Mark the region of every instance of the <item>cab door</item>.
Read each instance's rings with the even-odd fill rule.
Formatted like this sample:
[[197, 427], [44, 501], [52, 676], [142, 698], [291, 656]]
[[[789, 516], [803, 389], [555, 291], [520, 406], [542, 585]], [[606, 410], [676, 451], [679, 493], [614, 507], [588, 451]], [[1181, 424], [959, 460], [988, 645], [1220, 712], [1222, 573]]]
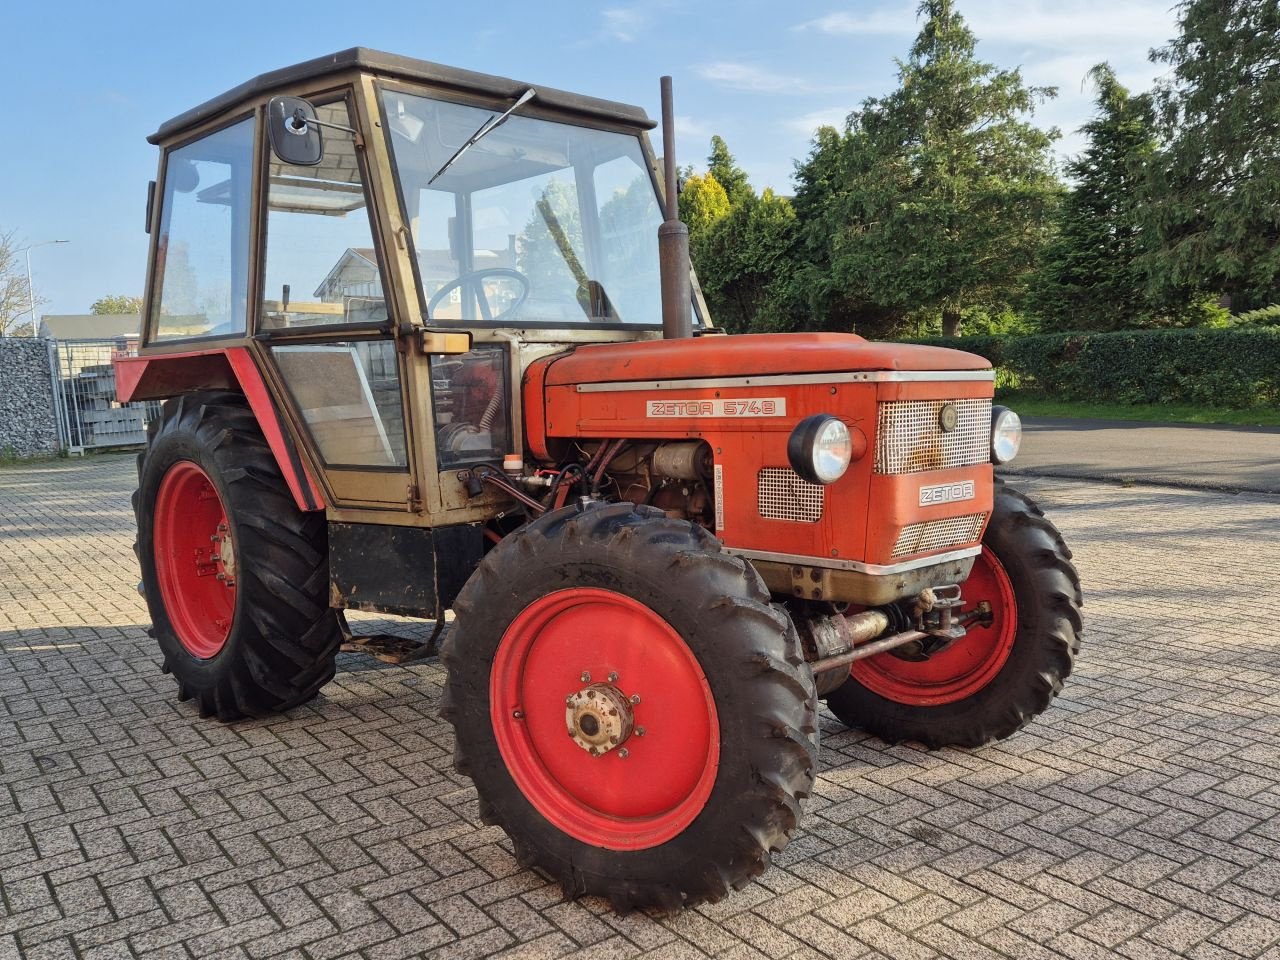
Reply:
[[392, 334], [396, 327], [387, 260], [379, 238], [363, 148], [356, 135], [339, 128], [357, 128], [357, 114], [350, 89], [310, 96], [323, 127], [323, 154], [318, 164], [305, 166], [286, 164], [267, 147], [264, 163], [255, 336], [267, 368], [305, 442], [306, 451], [337, 508], [415, 510], [418, 500], [406, 383], [410, 375], [406, 353]]

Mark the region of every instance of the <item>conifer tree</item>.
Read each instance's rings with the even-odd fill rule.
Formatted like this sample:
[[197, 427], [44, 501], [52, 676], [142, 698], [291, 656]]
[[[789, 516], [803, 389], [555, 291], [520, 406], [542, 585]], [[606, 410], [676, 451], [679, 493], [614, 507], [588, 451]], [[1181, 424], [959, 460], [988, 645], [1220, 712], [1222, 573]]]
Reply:
[[1174, 296], [1189, 285], [1232, 293], [1238, 306], [1265, 304], [1280, 289], [1280, 0], [1187, 0], [1179, 6], [1179, 37], [1152, 54], [1153, 60], [1170, 66], [1172, 75], [1155, 90], [1157, 133], [1163, 145], [1153, 164], [1145, 213], [1157, 243], [1148, 263], [1153, 294], [1162, 297]]
[[1085, 150], [1066, 165], [1066, 173], [1075, 182], [1059, 209], [1056, 235], [1044, 250], [1041, 265], [1032, 279], [1026, 305], [1044, 330], [1109, 330], [1148, 325], [1154, 320], [1146, 292], [1146, 275], [1140, 262], [1144, 239], [1139, 225], [1141, 193], [1148, 163], [1155, 148], [1150, 103], [1130, 95], [1107, 63], [1099, 64], [1089, 73], [1096, 88], [1096, 114], [1081, 128], [1087, 139]]

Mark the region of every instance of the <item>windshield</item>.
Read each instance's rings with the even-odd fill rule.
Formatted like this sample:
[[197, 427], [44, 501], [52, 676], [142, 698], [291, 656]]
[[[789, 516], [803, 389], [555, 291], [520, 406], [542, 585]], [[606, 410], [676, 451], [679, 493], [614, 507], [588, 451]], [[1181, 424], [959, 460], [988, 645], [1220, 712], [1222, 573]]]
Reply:
[[662, 217], [639, 137], [514, 114], [486, 134], [432, 179], [482, 125], [503, 113], [394, 91], [384, 91], [383, 100], [397, 173], [414, 241], [426, 310], [430, 321], [532, 325], [622, 324], [660, 326], [661, 316], [657, 233]]

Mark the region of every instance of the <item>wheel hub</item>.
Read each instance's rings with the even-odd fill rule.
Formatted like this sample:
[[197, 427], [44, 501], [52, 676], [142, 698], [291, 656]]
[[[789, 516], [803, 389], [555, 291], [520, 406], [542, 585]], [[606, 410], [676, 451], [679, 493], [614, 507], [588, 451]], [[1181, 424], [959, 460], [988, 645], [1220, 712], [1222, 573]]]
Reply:
[[634, 727], [634, 715], [631, 699], [612, 683], [591, 683], [566, 698], [566, 722], [569, 735], [578, 746], [593, 756], [601, 756], [621, 747], [632, 734]]

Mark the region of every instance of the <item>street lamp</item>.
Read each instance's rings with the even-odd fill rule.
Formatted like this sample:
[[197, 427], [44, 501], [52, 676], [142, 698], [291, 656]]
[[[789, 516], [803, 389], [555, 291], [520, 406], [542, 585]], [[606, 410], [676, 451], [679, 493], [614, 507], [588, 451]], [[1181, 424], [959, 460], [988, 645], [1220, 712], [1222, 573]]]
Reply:
[[[37, 333], [35, 316], [34, 289], [32, 282], [32, 277], [30, 257], [30, 250], [47, 245], [70, 243], [70, 240], [50, 240], [30, 245], [15, 252], [21, 252], [25, 253], [28, 287], [29, 309], [33, 334]], [[7, 336], [7, 327], [3, 334]]]

